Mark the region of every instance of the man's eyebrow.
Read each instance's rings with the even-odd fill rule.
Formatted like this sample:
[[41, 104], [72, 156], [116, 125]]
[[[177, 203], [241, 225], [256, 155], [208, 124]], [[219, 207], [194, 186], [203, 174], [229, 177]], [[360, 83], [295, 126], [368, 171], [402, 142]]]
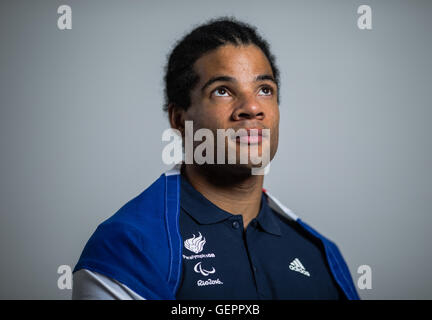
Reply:
[[[236, 82], [238, 81], [234, 78], [230, 76], [216, 76], [211, 78], [203, 85], [203, 86], [201, 89], [202, 92], [209, 86], [215, 82], [220, 81], [232, 82]], [[255, 81], [260, 81], [269, 80], [273, 82], [276, 86], [277, 84], [273, 76], [269, 74], [261, 74], [263, 75], [258, 75], [255, 79]]]
[[257, 76], [255, 81], [260, 81], [269, 80], [273, 82], [277, 85], [276, 81], [272, 75], [268, 74], [262, 74], [264, 75], [259, 75]]
[[202, 92], [209, 86], [215, 82], [220, 81], [232, 82], [236, 82], [237, 81], [235, 78], [228, 76], [216, 76], [211, 78], [203, 85], [203, 86], [201, 89]]

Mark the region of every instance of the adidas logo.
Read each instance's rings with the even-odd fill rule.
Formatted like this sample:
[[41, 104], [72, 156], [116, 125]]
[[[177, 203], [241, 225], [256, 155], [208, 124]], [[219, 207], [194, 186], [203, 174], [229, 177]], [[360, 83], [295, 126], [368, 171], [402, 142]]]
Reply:
[[307, 271], [306, 270], [298, 258], [296, 258], [290, 263], [289, 268], [291, 270], [299, 272], [309, 277], [310, 275], [311, 274]]

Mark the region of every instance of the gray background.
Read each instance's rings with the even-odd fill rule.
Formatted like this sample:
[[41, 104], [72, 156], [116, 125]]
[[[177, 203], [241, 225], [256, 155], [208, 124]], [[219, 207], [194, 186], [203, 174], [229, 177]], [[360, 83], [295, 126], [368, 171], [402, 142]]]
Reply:
[[[216, 16], [228, 14], [254, 24], [269, 41], [282, 73], [280, 147], [265, 183], [266, 187], [299, 216], [337, 243], [344, 254], [356, 283], [358, 266], [366, 264], [372, 267], [372, 290], [358, 290], [363, 299], [432, 299], [430, 234], [432, 201], [431, 139], [432, 46], [432, 1], [184, 1], [65, 1], [1, 1], [0, 8], [0, 171], [1, 175], [0, 204], [0, 299], [69, 299], [72, 291], [57, 289], [57, 266], [64, 264], [74, 266], [86, 241], [98, 225], [143, 190], [167, 168], [161, 161], [161, 135], [168, 123], [161, 109], [163, 98], [162, 78], [166, 55], [175, 41], [196, 24]], [[61, 31], [57, 29], [57, 7], [65, 3], [72, 7], [73, 30]], [[357, 6], [369, 4], [373, 11], [373, 31], [357, 29]]]

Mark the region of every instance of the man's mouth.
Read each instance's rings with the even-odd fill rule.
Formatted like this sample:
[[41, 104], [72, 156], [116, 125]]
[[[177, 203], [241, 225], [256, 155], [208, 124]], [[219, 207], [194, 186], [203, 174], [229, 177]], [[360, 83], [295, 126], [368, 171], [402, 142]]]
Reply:
[[[239, 130], [238, 129], [236, 136], [236, 142], [244, 144], [258, 144], [262, 142], [263, 135], [263, 131], [262, 129], [254, 128], [243, 128]], [[264, 136], [266, 136], [265, 133]]]

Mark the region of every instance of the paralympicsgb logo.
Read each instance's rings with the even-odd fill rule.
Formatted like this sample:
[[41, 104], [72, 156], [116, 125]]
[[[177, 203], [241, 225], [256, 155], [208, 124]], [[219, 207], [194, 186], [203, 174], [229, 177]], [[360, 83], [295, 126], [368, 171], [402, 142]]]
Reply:
[[205, 238], [202, 236], [200, 232], [199, 231], [199, 235], [197, 238], [194, 233], [193, 236], [193, 238], [190, 238], [184, 241], [184, 246], [189, 250], [197, 254], [203, 250], [204, 245], [206, 242]]

